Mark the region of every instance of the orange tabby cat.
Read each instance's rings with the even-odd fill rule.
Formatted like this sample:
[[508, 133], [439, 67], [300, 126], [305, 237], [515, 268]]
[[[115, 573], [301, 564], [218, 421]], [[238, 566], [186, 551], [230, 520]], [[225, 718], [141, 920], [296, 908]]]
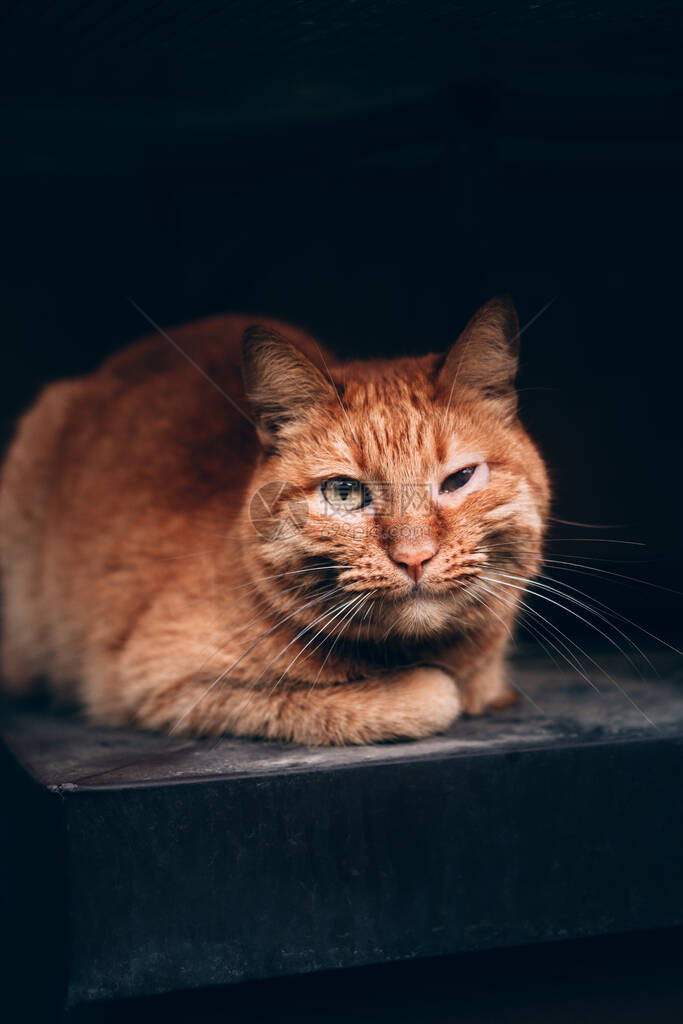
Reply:
[[511, 701], [502, 666], [519, 594], [492, 584], [500, 569], [531, 578], [538, 569], [548, 503], [547, 477], [541, 457], [516, 417], [517, 317], [507, 299], [495, 299], [481, 309], [446, 355], [338, 364], [304, 333], [287, 325], [237, 316], [217, 317], [147, 338], [116, 355], [89, 377], [49, 385], [22, 419], [6, 460], [0, 486], [0, 524], [4, 623], [2, 656], [6, 687], [20, 694], [42, 679], [54, 693], [80, 701], [95, 720], [197, 734], [222, 732], [318, 744], [367, 742], [426, 735], [446, 729], [463, 711], [477, 713]]

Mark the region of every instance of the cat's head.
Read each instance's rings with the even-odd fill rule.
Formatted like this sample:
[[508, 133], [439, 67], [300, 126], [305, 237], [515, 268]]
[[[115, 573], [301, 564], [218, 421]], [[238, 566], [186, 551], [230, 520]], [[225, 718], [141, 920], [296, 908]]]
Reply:
[[417, 641], [451, 634], [487, 609], [492, 567], [509, 574], [511, 604], [515, 595], [515, 580], [537, 571], [548, 506], [548, 483], [542, 459], [518, 419], [515, 389], [519, 328], [513, 305], [505, 298], [496, 298], [481, 308], [446, 354], [342, 364], [328, 363], [320, 351], [309, 349], [308, 356], [284, 336], [258, 325], [246, 331], [243, 348], [245, 384], [263, 450], [248, 496], [253, 575], [289, 596], [283, 607], [302, 607], [305, 621], [315, 612], [322, 631], [378, 640], [386, 636]]

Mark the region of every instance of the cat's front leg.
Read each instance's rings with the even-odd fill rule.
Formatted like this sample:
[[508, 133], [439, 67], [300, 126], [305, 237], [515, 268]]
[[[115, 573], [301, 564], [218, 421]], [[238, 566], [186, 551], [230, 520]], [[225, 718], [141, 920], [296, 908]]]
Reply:
[[[364, 744], [392, 740], [419, 738], [445, 731], [462, 711], [462, 699], [453, 678], [440, 667], [417, 665], [378, 677], [335, 683], [300, 684], [276, 687], [225, 681], [219, 686], [211, 686], [204, 677], [175, 681], [171, 693], [163, 687], [148, 687], [144, 699], [140, 700], [132, 715], [138, 725], [174, 733], [195, 735], [226, 734], [282, 740], [315, 745]], [[102, 709], [92, 709], [102, 721]]]
[[430, 665], [416, 665], [377, 677], [312, 688], [305, 686], [294, 689], [282, 702], [284, 713], [281, 718], [289, 738], [308, 743], [325, 744], [360, 744], [405, 739], [417, 739], [445, 731], [462, 713], [462, 700], [453, 677], [441, 667]]
[[516, 704], [519, 698], [518, 694], [509, 681], [505, 663], [505, 644], [490, 653], [474, 655], [456, 647], [439, 652], [434, 662], [441, 666], [456, 679], [461, 697], [464, 712], [473, 715], [507, 708]]
[[[319, 709], [323, 726], [321, 737], [307, 742], [340, 743], [366, 743], [405, 739], [417, 739], [443, 732], [459, 717], [463, 709], [461, 695], [452, 675], [438, 665], [415, 665], [381, 676], [327, 687]], [[318, 728], [318, 708], [312, 706], [310, 722], [314, 730]]]
[[339, 661], [339, 676], [330, 664], [323, 675], [315, 663], [298, 681], [279, 677], [270, 665], [281, 652], [281, 639], [273, 639], [272, 649], [255, 648], [251, 658], [245, 641], [228, 646], [222, 633], [212, 638], [206, 626], [206, 611], [199, 604], [192, 619], [180, 594], [176, 608], [170, 597], [154, 606], [136, 626], [120, 651], [101, 650], [92, 655], [86, 667], [82, 698], [92, 718], [113, 725], [131, 724], [172, 734], [249, 736], [311, 744], [357, 744], [422, 737], [444, 731], [461, 713], [464, 704], [452, 673], [423, 661], [357, 678], [343, 678], [344, 663]]
[[374, 678], [313, 685], [303, 684], [285, 688], [252, 691], [246, 695], [237, 689], [222, 709], [216, 706], [216, 730], [315, 745], [363, 744], [402, 739], [415, 739], [445, 731], [462, 711], [462, 699], [453, 678], [440, 667], [419, 665]]

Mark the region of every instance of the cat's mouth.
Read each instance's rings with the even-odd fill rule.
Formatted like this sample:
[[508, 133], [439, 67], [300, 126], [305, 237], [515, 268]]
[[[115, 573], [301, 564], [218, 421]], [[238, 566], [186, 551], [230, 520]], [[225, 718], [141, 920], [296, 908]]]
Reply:
[[477, 577], [470, 572], [465, 575], [452, 579], [424, 579], [407, 586], [397, 588], [391, 599], [398, 603], [422, 603], [435, 602], [439, 603], [455, 601], [465, 593]]

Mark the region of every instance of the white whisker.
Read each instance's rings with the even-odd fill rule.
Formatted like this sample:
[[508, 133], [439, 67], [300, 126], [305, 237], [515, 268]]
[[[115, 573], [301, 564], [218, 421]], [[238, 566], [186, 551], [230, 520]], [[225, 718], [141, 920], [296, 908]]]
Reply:
[[[640, 655], [652, 670], [656, 672], [655, 667], [647, 656], [632, 639], [601, 612], [586, 602], [581, 601], [564, 591], [541, 582], [537, 579], [528, 579], [515, 574], [511, 574], [499, 569], [494, 569], [498, 574], [525, 584], [533, 594], [535, 588], [546, 590], [570, 601], [602, 620], [627, 641]], [[614, 616], [624, 618], [607, 606], [574, 587], [560, 581], [556, 581], [562, 586], [592, 600], [601, 605]], [[623, 652], [624, 656], [640, 675], [639, 669], [630, 658], [627, 653]], [[543, 578], [552, 579], [554, 578], [544, 576]]]
[[[154, 690], [144, 703], [140, 706], [139, 712], [143, 712], [179, 678], [219, 637], [230, 629], [233, 624], [230, 620], [219, 630], [182, 666], [172, 678], [160, 688]], [[231, 639], [246, 631], [256, 622], [263, 618], [278, 614], [274, 609], [268, 610], [260, 609], [256, 616], [241, 626], [231, 634]], [[281, 594], [289, 593], [301, 589], [301, 584], [297, 583], [290, 587], [283, 590]], [[212, 654], [208, 654], [196, 668], [202, 668]], [[257, 598], [256, 601], [264, 601], [264, 598]], [[212, 625], [218, 620], [217, 618]]]
[[366, 595], [362, 594], [358, 597], [355, 597], [349, 601], [345, 602], [340, 608], [337, 606], [336, 614], [330, 620], [325, 622], [323, 625], [288, 664], [274, 685], [273, 690], [277, 688], [288, 673], [301, 656], [320, 635], [323, 634], [332, 622], [349, 610], [350, 607], [357, 605], [365, 600]]
[[[521, 685], [512, 679], [509, 675], [505, 674], [505, 677], [512, 686], [545, 718], [550, 719], [547, 714]], [[471, 594], [484, 605], [487, 611], [492, 613], [503, 625], [510, 634], [512, 636], [509, 626], [490, 606], [480, 595], [475, 593]]]
[[[513, 603], [505, 599], [503, 595], [494, 591], [487, 591], [508, 607], [516, 611], [519, 606], [525, 614], [532, 615], [551, 635], [545, 637], [553, 648], [581, 677], [596, 693], [600, 693], [599, 689], [586, 673], [581, 663], [569, 644], [573, 645], [581, 654], [589, 660], [601, 671], [600, 666], [580, 646], [577, 642], [573, 640], [546, 617], [522, 600], [517, 603]], [[556, 645], [560, 644], [564, 651]]]
[[[322, 614], [315, 617], [312, 622], [306, 625], [296, 633], [294, 637], [269, 661], [255, 681], [254, 685], [262, 679], [268, 669], [289, 649], [303, 636], [317, 625], [321, 621], [328, 618], [335, 613], [339, 613], [349, 606], [355, 598], [350, 599], [347, 594], [344, 600], [330, 609], [326, 609]], [[285, 673], [283, 673], [276, 685], [281, 681]], [[323, 631], [327, 624], [326, 622], [321, 631]]]
[[[322, 662], [310, 688], [312, 690], [316, 685], [325, 666], [342, 634], [344, 624], [343, 620], [339, 629], [326, 655]], [[322, 641], [318, 645], [318, 647], [321, 645]], [[369, 596], [374, 592], [370, 592]], [[313, 649], [316, 650], [319, 648]]]
[[220, 394], [224, 397], [233, 408], [256, 430], [256, 425], [251, 418], [217, 382], [211, 378], [201, 366], [163, 329], [129, 296], [128, 301], [173, 348]]
[[231, 665], [220, 674], [214, 680], [180, 717], [170, 731], [171, 736], [175, 733], [184, 719], [191, 713], [205, 696], [220, 682], [234, 670], [255, 647], [284, 624], [305, 609], [324, 600], [338, 589], [333, 587], [332, 590], [319, 596], [299, 607], [260, 635]]
[[343, 402], [336, 385], [332, 377], [321, 349], [315, 342], [315, 344], [326, 372], [336, 396], [341, 409], [344, 415], [351, 433], [359, 449], [361, 448], [360, 442], [351, 422], [348, 412]]
[[[563, 605], [544, 594], [537, 594], [537, 596], [561, 608], [566, 612], [573, 615], [600, 634], [622, 654], [629, 661], [631, 660], [616, 641], [593, 623], [589, 621], [572, 609]], [[606, 676], [620, 692], [652, 727], [659, 731], [658, 727], [614, 678], [602, 669], [601, 670]], [[499, 580], [489, 582], [496, 582], [500, 585], [509, 587], [516, 590], [520, 590], [525, 593], [524, 588]]]

